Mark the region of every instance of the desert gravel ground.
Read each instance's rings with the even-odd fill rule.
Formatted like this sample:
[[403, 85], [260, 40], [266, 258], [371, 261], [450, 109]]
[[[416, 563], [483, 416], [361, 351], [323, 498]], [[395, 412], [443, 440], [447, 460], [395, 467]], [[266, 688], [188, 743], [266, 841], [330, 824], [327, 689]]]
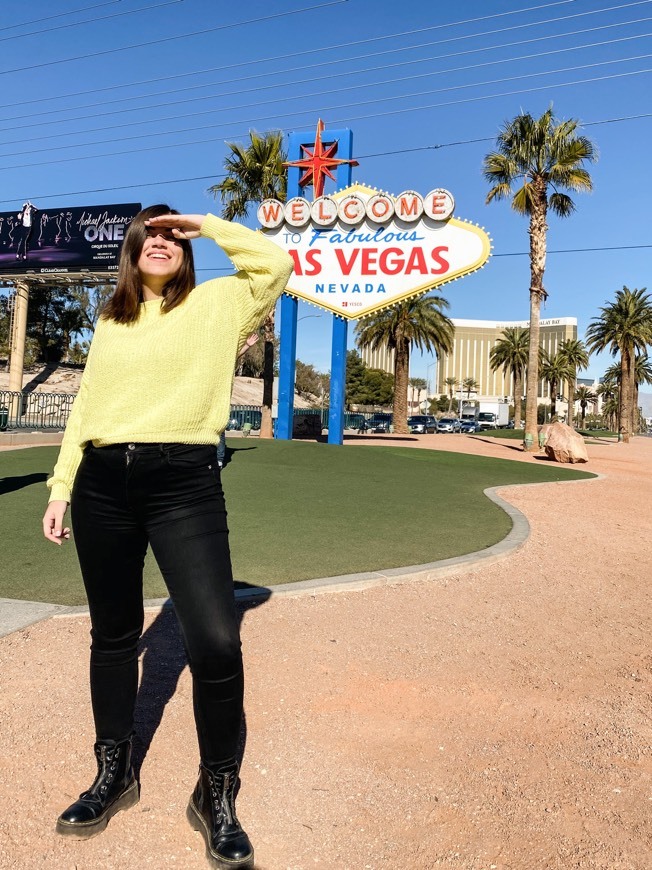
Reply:
[[[500, 563], [443, 579], [353, 592], [274, 598], [243, 613], [243, 638], [247, 672], [246, 709], [247, 738], [238, 811], [255, 844], [258, 870], [433, 870], [529, 870], [533, 868], [600, 868], [604, 870], [652, 869], [652, 674], [650, 584], [652, 561], [652, 439], [636, 438], [629, 444], [589, 445], [590, 469], [606, 476], [589, 482], [505, 488], [501, 493], [527, 515], [533, 531], [525, 546]], [[172, 614], [164, 610], [147, 616], [139, 710], [142, 801], [113, 819], [105, 833], [85, 843], [59, 839], [54, 832], [55, 816], [93, 779], [92, 726], [86, 686], [89, 623], [85, 615], [51, 619], [1, 639], [0, 868], [75, 870], [206, 867], [202, 839], [188, 827], [183, 811], [197, 772], [190, 684]], [[465, 450], [533, 462], [506, 443], [431, 435], [414, 442], [422, 447]]]

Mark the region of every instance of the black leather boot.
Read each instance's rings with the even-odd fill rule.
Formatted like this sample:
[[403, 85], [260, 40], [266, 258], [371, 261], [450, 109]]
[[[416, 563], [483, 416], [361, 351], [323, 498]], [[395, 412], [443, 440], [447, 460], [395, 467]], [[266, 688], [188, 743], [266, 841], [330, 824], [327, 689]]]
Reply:
[[131, 763], [132, 740], [127, 740], [117, 743], [96, 742], [94, 749], [97, 761], [98, 771], [96, 778], [89, 790], [83, 792], [77, 800], [61, 814], [57, 821], [56, 829], [59, 834], [79, 839], [87, 839], [99, 833], [105, 829], [111, 817], [121, 810], [127, 809], [139, 802], [139, 789]]
[[253, 848], [246, 833], [242, 829], [235, 812], [235, 792], [238, 779], [238, 764], [234, 763], [227, 766], [216, 767], [200, 764], [198, 781], [187, 808], [187, 817], [192, 826], [204, 836], [207, 849], [207, 857], [212, 864], [221, 870], [228, 868], [239, 870], [254, 870], [254, 857]]

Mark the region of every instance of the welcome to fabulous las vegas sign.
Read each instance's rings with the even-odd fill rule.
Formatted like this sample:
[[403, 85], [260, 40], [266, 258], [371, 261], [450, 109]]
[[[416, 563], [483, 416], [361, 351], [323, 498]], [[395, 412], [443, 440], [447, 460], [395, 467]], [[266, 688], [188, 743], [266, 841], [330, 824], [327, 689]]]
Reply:
[[290, 253], [295, 265], [286, 292], [347, 319], [358, 319], [473, 272], [482, 267], [490, 256], [491, 244], [487, 233], [478, 226], [453, 216], [455, 205], [452, 193], [440, 187], [423, 196], [410, 189], [395, 197], [362, 184], [355, 184], [339, 192], [310, 201], [298, 196], [285, 203], [272, 199], [264, 200], [258, 208], [258, 220], [271, 240]]

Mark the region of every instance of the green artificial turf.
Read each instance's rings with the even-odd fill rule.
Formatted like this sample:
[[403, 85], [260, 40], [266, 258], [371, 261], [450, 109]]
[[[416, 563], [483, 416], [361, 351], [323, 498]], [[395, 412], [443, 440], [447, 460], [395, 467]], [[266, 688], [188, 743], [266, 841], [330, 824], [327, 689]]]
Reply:
[[[313, 578], [426, 563], [486, 548], [504, 538], [512, 524], [506, 514], [484, 496], [482, 490], [489, 486], [586, 478], [594, 475], [543, 462], [539, 465], [445, 452], [395, 447], [355, 446], [340, 447], [309, 442], [262, 441], [251, 439], [229, 439], [230, 459], [222, 475], [227, 500], [235, 577], [240, 581], [262, 586]], [[60, 548], [42, 538], [41, 520], [47, 496], [44, 482], [55, 462], [58, 448], [41, 447], [0, 453], [2, 531], [0, 597], [73, 604], [86, 602], [72, 542]], [[166, 588], [150, 554], [145, 568], [145, 597], [165, 597]]]

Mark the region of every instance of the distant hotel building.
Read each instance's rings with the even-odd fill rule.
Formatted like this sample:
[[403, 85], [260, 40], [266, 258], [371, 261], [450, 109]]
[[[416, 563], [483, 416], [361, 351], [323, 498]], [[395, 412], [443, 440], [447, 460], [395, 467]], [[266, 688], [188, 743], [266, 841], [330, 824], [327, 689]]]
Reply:
[[[429, 384], [429, 390], [438, 395], [447, 393], [446, 378], [454, 376], [459, 383], [470, 376], [479, 383], [479, 389], [470, 397], [483, 400], [508, 397], [513, 400], [513, 377], [501, 369], [492, 373], [489, 362], [490, 352], [507, 327], [529, 327], [529, 321], [502, 322], [479, 320], [453, 319], [455, 333], [453, 350], [450, 355], [445, 354], [440, 358], [434, 383]], [[550, 318], [541, 320], [540, 343], [552, 356], [564, 340], [577, 338], [577, 318]], [[367, 347], [360, 351], [363, 360], [368, 367], [377, 368], [394, 373], [394, 352], [384, 347], [373, 351]], [[542, 381], [539, 387], [539, 396], [543, 402], [549, 402], [549, 389]], [[565, 391], [562, 385], [560, 392]]]
[[[513, 377], [501, 369], [493, 372], [490, 367], [490, 352], [507, 327], [529, 328], [529, 321], [500, 322], [479, 320], [453, 319], [455, 331], [453, 354], [441, 356], [437, 369], [436, 393], [447, 394], [446, 378], [455, 377], [460, 383], [470, 376], [479, 383], [477, 394], [471, 398], [488, 399], [509, 397], [513, 399]], [[563, 341], [577, 338], [577, 318], [546, 318], [540, 320], [540, 343], [549, 354], [554, 355]], [[544, 402], [549, 401], [549, 391], [545, 382], [540, 382], [538, 396]]]

